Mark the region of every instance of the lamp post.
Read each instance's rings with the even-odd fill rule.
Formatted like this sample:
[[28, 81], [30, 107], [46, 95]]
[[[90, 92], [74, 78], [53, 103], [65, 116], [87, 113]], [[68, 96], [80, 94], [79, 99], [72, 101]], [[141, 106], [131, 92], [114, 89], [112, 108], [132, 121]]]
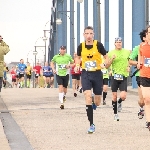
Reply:
[[[35, 47], [35, 51], [33, 51], [33, 55], [35, 56], [35, 65], [33, 66], [36, 66], [36, 56], [38, 53], [36, 50], [36, 45]], [[35, 88], [35, 75], [33, 71], [33, 88]]]
[[[35, 46], [35, 49], [38, 48], [45, 48], [45, 46]], [[47, 54], [43, 52], [44, 56], [43, 62], [44, 61], [45, 63], [45, 54]], [[36, 51], [37, 51], [38, 50], [36, 50]], [[43, 50], [42, 49], [42, 51], [43, 51]]]

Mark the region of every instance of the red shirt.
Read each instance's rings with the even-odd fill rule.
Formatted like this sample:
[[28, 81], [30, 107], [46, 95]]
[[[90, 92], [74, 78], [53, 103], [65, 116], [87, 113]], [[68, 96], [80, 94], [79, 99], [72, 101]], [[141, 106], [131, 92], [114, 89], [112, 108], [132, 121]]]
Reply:
[[40, 74], [41, 66], [35, 66], [34, 69], [36, 70], [35, 74]]
[[[76, 72], [74, 71], [75, 65], [72, 67], [71, 66], [70, 73], [73, 74], [81, 74], [81, 70], [78, 72]], [[81, 66], [83, 64], [80, 64], [80, 68]], [[75, 62], [75, 61], [74, 60], [74, 62]]]
[[10, 72], [12, 76], [12, 79], [16, 79], [16, 72], [13, 70]]

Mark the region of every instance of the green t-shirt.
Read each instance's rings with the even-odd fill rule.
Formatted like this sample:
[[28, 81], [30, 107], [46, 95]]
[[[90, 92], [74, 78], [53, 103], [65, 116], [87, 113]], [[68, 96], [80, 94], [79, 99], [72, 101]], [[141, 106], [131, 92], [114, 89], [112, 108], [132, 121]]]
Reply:
[[130, 53], [130, 51], [125, 49], [121, 49], [123, 50], [112, 50], [108, 52], [108, 55], [111, 60], [114, 54], [116, 57], [113, 61], [112, 64], [112, 72], [113, 74], [111, 75], [118, 74], [119, 74], [123, 76], [127, 77], [129, 76], [129, 72], [127, 70], [128, 65], [129, 65], [128, 61]]
[[54, 56], [52, 60], [52, 62], [56, 63], [56, 69], [57, 75], [62, 76], [67, 76], [65, 75], [69, 74], [69, 70], [67, 68], [66, 70], [66, 65], [70, 64], [68, 63], [73, 63], [74, 61], [71, 56], [72, 55], [67, 54], [63, 55], [58, 54]]
[[[140, 46], [138, 45], [137, 47], [136, 45], [134, 49], [133, 47], [133, 50], [129, 57], [129, 59], [138, 61], [135, 59], [137, 59], [139, 51]], [[135, 76], [139, 76], [140, 74], [139, 70], [135, 75]]]

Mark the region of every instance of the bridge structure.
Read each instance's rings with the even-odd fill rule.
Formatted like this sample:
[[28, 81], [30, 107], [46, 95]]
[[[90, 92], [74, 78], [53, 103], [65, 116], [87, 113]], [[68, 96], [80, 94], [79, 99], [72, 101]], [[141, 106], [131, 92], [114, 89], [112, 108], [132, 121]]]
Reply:
[[[49, 48], [48, 53], [48, 61], [50, 61], [55, 54], [59, 53], [59, 46], [63, 45], [67, 46], [67, 53], [73, 56], [73, 53], [76, 52], [77, 46], [84, 40], [82, 35], [84, 28], [89, 25], [93, 26], [95, 34], [94, 38], [103, 43], [107, 51], [109, 51], [114, 48], [114, 44], [113, 39], [118, 36], [122, 37], [123, 41], [123, 46], [131, 50], [141, 42], [139, 34], [143, 28], [144, 30], [149, 23], [149, 0], [118, 0], [114, 1], [110, 0], [52, 0], [50, 28]], [[129, 82], [131, 82], [133, 88], [137, 88], [135, 77], [131, 78], [133, 79], [129, 79]], [[132, 67], [132, 73], [136, 70]]]

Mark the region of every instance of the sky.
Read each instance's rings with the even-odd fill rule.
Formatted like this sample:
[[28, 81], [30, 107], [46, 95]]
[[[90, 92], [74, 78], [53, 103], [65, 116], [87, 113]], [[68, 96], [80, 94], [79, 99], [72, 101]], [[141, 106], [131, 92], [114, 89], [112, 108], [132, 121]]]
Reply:
[[[49, 22], [51, 17], [51, 8], [52, 0], [0, 0], [0, 33], [3, 37], [5, 42], [10, 46], [10, 51], [5, 57], [6, 62], [18, 61], [22, 58], [26, 61], [28, 56], [29, 61], [34, 61], [33, 50], [34, 52], [34, 46], [44, 46], [44, 43], [41, 37], [43, 37], [43, 29], [49, 30], [50, 28]], [[124, 30], [124, 47], [131, 50], [132, 48], [132, 0], [124, 0], [124, 23], [125, 21]], [[109, 34], [109, 42], [109, 48], [112, 49], [114, 48], [114, 38], [118, 36], [118, 15], [119, 17], [118, 10], [118, 4], [119, 0], [110, 0], [109, 9], [109, 16], [110, 14], [109, 21], [110, 26], [109, 29], [110, 33]], [[81, 17], [80, 24], [80, 32], [81, 30], [80, 39], [80, 43], [84, 40], [83, 36], [84, 22], [84, 2], [80, 4], [80, 12]], [[105, 35], [104, 30], [105, 27], [104, 22], [104, 1], [106, 0], [101, 0], [101, 22], [102, 20], [101, 27], [101, 40], [104, 45], [104, 39]], [[93, 25], [93, 0], [88, 0], [89, 5], [88, 8], [89, 13], [88, 20], [88, 25]], [[75, 50], [77, 47], [77, 8], [77, 4], [76, 0], [75, 1], [75, 40]], [[37, 59], [43, 59], [44, 52], [44, 48], [38, 48]], [[70, 39], [70, 21], [67, 16], [67, 28], [68, 30], [67, 41], [71, 40]], [[68, 4], [66, 10], [70, 10], [69, 0], [67, 0]], [[70, 42], [67, 43], [67, 47], [70, 47]], [[46, 34], [49, 39], [48, 31]], [[66, 14], [69, 16], [69, 13]], [[47, 43], [48, 46], [48, 40]]]
[[[37, 46], [44, 46], [44, 43], [41, 37], [43, 37], [44, 33], [43, 30], [49, 30], [50, 28], [49, 24], [51, 13], [51, 0], [0, 0], [0, 35], [4, 36], [3, 37], [3, 40], [8, 44], [10, 48], [10, 52], [5, 56], [5, 61], [8, 62], [15, 61], [19, 61], [22, 57], [25, 61], [27, 58], [27, 54], [31, 61], [34, 60], [33, 52], [31, 51], [34, 51], [35, 41]], [[37, 58], [43, 58], [43, 53], [44, 49], [42, 49], [38, 48], [38, 53]], [[49, 31], [45, 34], [49, 37]]]

